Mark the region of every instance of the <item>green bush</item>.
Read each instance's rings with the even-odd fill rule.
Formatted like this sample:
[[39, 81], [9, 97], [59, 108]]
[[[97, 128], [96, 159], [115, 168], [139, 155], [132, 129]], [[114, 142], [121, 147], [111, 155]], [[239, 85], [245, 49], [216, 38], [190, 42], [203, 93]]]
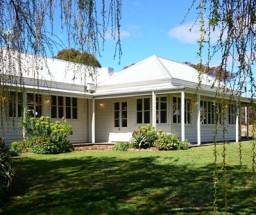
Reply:
[[19, 154], [19, 153], [30, 152], [33, 144], [33, 139], [29, 138], [30, 139], [26, 139], [21, 141], [16, 141], [12, 142], [10, 146], [10, 150], [11, 152]]
[[12, 182], [14, 176], [14, 172], [11, 165], [11, 155], [7, 147], [6, 149], [5, 147], [2, 139], [0, 139], [0, 203], [2, 202], [5, 195], [4, 195], [10, 186]]
[[158, 139], [155, 141], [154, 146], [158, 147], [161, 150], [175, 150], [179, 148], [180, 142], [179, 136], [176, 134], [171, 134], [161, 133], [158, 135]]
[[156, 131], [155, 128], [148, 124], [149, 125], [139, 127], [139, 130], [134, 131], [132, 135], [132, 139], [131, 142], [134, 148], [148, 148], [153, 146], [157, 147], [161, 150], [175, 150], [180, 149], [184, 150], [189, 148], [189, 143], [186, 139], [186, 141], [180, 141], [179, 135], [175, 134], [169, 134], [165, 133], [160, 130]]
[[115, 143], [115, 144], [113, 148], [114, 151], [126, 151], [130, 148], [131, 148], [132, 145], [130, 143], [126, 142], [119, 142]]
[[159, 138], [155, 141], [154, 146], [158, 147], [161, 150], [184, 150], [188, 149], [189, 145], [189, 143], [186, 139], [186, 141], [180, 141], [180, 139], [178, 135], [176, 134], [168, 134], [161, 132], [159, 132], [158, 137]]
[[132, 135], [132, 139], [131, 142], [135, 148], [147, 148], [152, 147], [154, 143], [158, 138], [157, 132], [156, 132], [154, 127], [151, 126], [153, 125], [147, 124], [149, 125], [139, 127], [139, 129], [138, 131], [134, 131]]
[[24, 122], [23, 120], [23, 125], [25, 129], [26, 137], [26, 141], [30, 144], [24, 143], [14, 143], [14, 148], [23, 150], [23, 146], [27, 146], [27, 149], [31, 149], [33, 153], [48, 154], [53, 154], [71, 151], [73, 150], [73, 147], [69, 140], [67, 140], [67, 136], [72, 134], [72, 126], [66, 123], [66, 119], [63, 119], [62, 123], [59, 121], [53, 122], [55, 123], [50, 122], [50, 117], [46, 116], [42, 116], [38, 119], [25, 117]]
[[189, 148], [190, 142], [186, 140], [185, 141], [181, 141], [180, 144], [179, 149], [184, 150], [190, 149]]

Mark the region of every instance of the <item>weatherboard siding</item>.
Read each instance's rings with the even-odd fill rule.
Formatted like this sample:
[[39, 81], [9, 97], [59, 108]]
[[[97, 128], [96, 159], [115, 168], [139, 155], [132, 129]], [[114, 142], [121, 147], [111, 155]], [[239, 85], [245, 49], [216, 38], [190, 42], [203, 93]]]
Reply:
[[[73, 119], [67, 120], [67, 124], [68, 123], [73, 126], [72, 127], [73, 131], [73, 135], [70, 135], [69, 138], [72, 143], [81, 142], [88, 142], [88, 100], [79, 98], [78, 101], [78, 119]], [[9, 120], [4, 120], [4, 130], [0, 128], [0, 137], [4, 137], [6, 144], [9, 144], [14, 141], [18, 140], [22, 140], [22, 129], [21, 122], [22, 118], [20, 116], [19, 118], [15, 117], [16, 118], [9, 118]], [[42, 95], [42, 115], [45, 116], [50, 116], [51, 114], [51, 106], [49, 102], [50, 96], [46, 95]], [[61, 121], [61, 119], [52, 119], [53, 122], [57, 120]]]
[[[86, 99], [78, 98], [77, 102], [78, 102], [77, 106], [78, 110], [78, 118], [76, 119], [67, 119], [67, 123], [71, 125], [72, 127], [73, 134], [68, 136], [68, 139], [73, 143], [89, 142], [88, 141], [88, 100]], [[51, 116], [51, 104], [45, 101], [49, 100], [48, 101], [50, 100], [50, 96], [44, 95], [42, 98], [43, 105], [42, 108], [42, 115], [47, 116]], [[55, 118], [50, 120], [54, 121], [53, 122], [57, 120], [61, 121], [61, 119], [57, 118]]]
[[10, 144], [12, 142], [16, 140], [18, 140], [22, 139], [22, 133], [21, 122], [21, 118], [15, 118], [13, 119], [9, 118], [11, 119], [7, 122], [5, 118], [4, 121], [4, 130], [2, 129], [2, 125], [0, 131], [0, 136], [4, 138], [6, 144]]
[[82, 99], [78, 98], [78, 119], [71, 119], [66, 121], [72, 126], [73, 134], [69, 136], [69, 140], [73, 143], [81, 143], [88, 142], [88, 131], [89, 133], [88, 126], [89, 126], [88, 121], [88, 100], [86, 99]]
[[[136, 102], [138, 98], [147, 98], [150, 96], [144, 97], [133, 97], [110, 99], [106, 99], [96, 100], [96, 142], [108, 142], [110, 133], [119, 133], [132, 132], [145, 124], [137, 124], [136, 119], [137, 112], [136, 107]], [[160, 129], [167, 133], [174, 133], [181, 136], [181, 123], [172, 123], [173, 113], [172, 105], [173, 96], [178, 96], [181, 94], [174, 94], [172, 95], [160, 95], [167, 97], [167, 104], [168, 109], [167, 118], [167, 123], [156, 123], [156, 129], [159, 130]], [[120, 129], [114, 127], [114, 102], [127, 102], [128, 108], [128, 126], [125, 128], [120, 127]], [[185, 137], [188, 141], [197, 143], [197, 107], [196, 103], [191, 102], [191, 123], [185, 125]], [[214, 141], [214, 133], [215, 125], [207, 125], [201, 124], [201, 142], [210, 142]], [[235, 140], [235, 125], [226, 125], [225, 140]], [[222, 141], [223, 137], [222, 128], [220, 128], [216, 136], [216, 141]], [[192, 99], [191, 95], [187, 94], [186, 98], [190, 98]], [[208, 98], [209, 102], [211, 100]], [[227, 112], [226, 117], [227, 119]]]

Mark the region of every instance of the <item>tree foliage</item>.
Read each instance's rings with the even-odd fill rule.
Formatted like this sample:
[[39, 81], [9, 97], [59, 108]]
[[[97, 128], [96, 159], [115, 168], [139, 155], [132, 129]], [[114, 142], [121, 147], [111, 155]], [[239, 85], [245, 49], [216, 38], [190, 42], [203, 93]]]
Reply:
[[[241, 91], [245, 83], [249, 83], [249, 90], [252, 97], [255, 97], [256, 88], [255, 79], [256, 46], [256, 0], [227, 1], [217, 0], [194, 0], [192, 6], [196, 7], [198, 13], [197, 22], [199, 22], [201, 35], [199, 42], [199, 49], [198, 53], [200, 61], [198, 65], [203, 65], [203, 58], [206, 50], [208, 54], [208, 59], [207, 64], [209, 66], [213, 58], [217, 57], [220, 61], [219, 71], [230, 71], [233, 78], [231, 83], [227, 84], [225, 81], [226, 87], [230, 87], [231, 84], [234, 91]], [[218, 33], [217, 41], [213, 39], [213, 35], [214, 31]]]
[[[198, 13], [197, 22], [199, 22], [200, 30], [200, 35], [198, 55], [200, 60], [199, 63], [199, 85], [201, 84], [203, 69], [203, 62], [205, 51], [208, 53], [207, 66], [208, 68], [215, 56], [220, 60], [218, 71], [230, 71], [233, 78], [231, 82], [227, 82], [226, 78], [219, 86], [216, 93], [216, 97], [224, 96], [224, 92], [232, 90], [231, 101], [235, 98], [235, 102], [239, 102], [240, 98], [240, 93], [248, 82], [249, 95], [251, 96], [251, 105], [255, 107], [255, 103], [254, 99], [256, 95], [255, 71], [256, 55], [256, 0], [241, 0], [237, 1], [213, 0], [194, 0], [191, 7], [195, 6]], [[225, 125], [223, 125], [223, 149], [221, 155], [222, 164], [221, 167], [221, 174], [218, 173], [217, 160], [218, 155], [216, 149], [216, 142], [214, 149], [214, 161], [213, 182], [214, 192], [213, 201], [214, 213], [217, 214], [218, 212], [219, 185], [220, 177], [222, 178], [221, 186], [223, 187], [222, 199], [222, 203], [224, 206], [224, 212], [227, 212], [229, 205], [227, 194], [228, 184], [228, 178], [227, 157], [225, 135]], [[255, 178], [256, 168], [256, 153], [255, 128], [255, 112], [252, 117], [253, 136], [251, 153], [252, 161], [252, 173]], [[242, 144], [239, 142], [239, 161], [241, 167], [242, 165]], [[217, 40], [213, 38], [213, 32], [218, 33]]]
[[86, 52], [82, 52], [82, 54], [80, 51], [73, 49], [64, 49], [60, 51], [59, 51], [55, 58], [60, 59], [77, 63], [85, 64], [90, 66], [97, 67], [101, 67], [101, 65], [99, 62], [93, 55]]
[[225, 70], [221, 70], [220, 66], [211, 66], [205, 65], [195, 64], [188, 62], [186, 62], [184, 63], [192, 67], [197, 70], [201, 69], [201, 72], [207, 74], [212, 77], [216, 80], [223, 81], [230, 81], [232, 79], [232, 75], [229, 71]]
[[[1, 126], [4, 126], [2, 120], [7, 115], [9, 94], [12, 86], [20, 86], [19, 91], [24, 91], [24, 73], [29, 73], [30, 76], [38, 79], [44, 58], [50, 54], [54, 56], [54, 51], [63, 48], [64, 43], [90, 54], [99, 54], [104, 47], [105, 39], [106, 34], [111, 35], [116, 42], [116, 47], [114, 55], [121, 56], [120, 30], [121, 10], [121, 0], [103, 0], [101, 1], [91, 0], [6, 0], [0, 0], [0, 99], [0, 110]], [[30, 53], [29, 66], [22, 60]], [[67, 37], [67, 41], [63, 41], [57, 36], [61, 33]], [[86, 57], [83, 53], [78, 61], [83, 62]], [[57, 28], [59, 25], [62, 32]], [[39, 83], [35, 79], [34, 83]], [[85, 74], [80, 76], [86, 77]]]

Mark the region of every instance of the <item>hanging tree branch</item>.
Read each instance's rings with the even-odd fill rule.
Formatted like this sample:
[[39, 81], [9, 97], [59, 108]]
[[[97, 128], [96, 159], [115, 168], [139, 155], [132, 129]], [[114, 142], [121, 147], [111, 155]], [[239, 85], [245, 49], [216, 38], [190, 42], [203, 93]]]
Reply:
[[[112, 32], [112, 37], [116, 42], [116, 48], [113, 54], [115, 56], [121, 57], [120, 29], [121, 11], [121, 0], [103, 0], [99, 1], [93, 0], [1, 0], [0, 3], [0, 98], [8, 98], [6, 99], [0, 99], [0, 105], [1, 119], [6, 115], [10, 86], [23, 86], [24, 81], [23, 78], [25, 72], [32, 74], [36, 83], [40, 73], [40, 66], [42, 63], [42, 59], [51, 53], [53, 56], [56, 49], [68, 48], [67, 45], [76, 48], [82, 52], [86, 52], [93, 55], [100, 54], [103, 49], [107, 32]], [[27, 68], [21, 57], [28, 54], [31, 56], [29, 61], [33, 63], [32, 68]], [[62, 41], [57, 35], [60, 27], [63, 32], [61, 33], [67, 37], [66, 41]], [[84, 73], [80, 76], [86, 76]]]

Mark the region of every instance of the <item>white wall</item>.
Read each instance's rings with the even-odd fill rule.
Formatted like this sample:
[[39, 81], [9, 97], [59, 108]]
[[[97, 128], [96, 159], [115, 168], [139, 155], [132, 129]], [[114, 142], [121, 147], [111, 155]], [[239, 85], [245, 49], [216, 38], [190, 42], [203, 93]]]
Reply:
[[0, 127], [0, 136], [4, 138], [6, 144], [8, 144], [16, 140], [18, 140], [22, 138], [22, 132], [21, 119], [19, 118], [16, 118], [8, 120], [4, 119], [4, 125]]
[[[88, 132], [89, 127], [88, 126], [88, 100], [86, 99], [78, 98], [78, 119], [73, 119], [67, 120], [68, 123], [72, 125], [73, 131], [73, 135], [70, 135], [69, 138], [70, 139], [72, 143], [83, 142], [87, 142], [89, 141]], [[4, 126], [0, 127], [0, 137], [4, 137], [6, 144], [8, 144], [16, 140], [21, 140], [22, 138], [22, 129], [21, 122], [22, 118], [16, 118], [18, 117], [14, 118], [10, 118], [9, 120], [4, 120]], [[46, 116], [50, 116], [51, 114], [51, 106], [49, 102], [50, 100], [50, 96], [46, 95], [42, 95], [42, 115]], [[52, 119], [52, 121], [55, 121], [60, 119]], [[4, 127], [4, 131], [2, 128]]]
[[[132, 132], [142, 125], [136, 123], [136, 99], [142, 97], [129, 97], [125, 98], [107, 99], [96, 100], [96, 142], [108, 142], [109, 133], [114, 132], [118, 133], [127, 132]], [[191, 105], [191, 124], [185, 124], [185, 138], [191, 142], [197, 142], [197, 104], [193, 101], [194, 95], [185, 94], [185, 98], [190, 98], [192, 102]], [[173, 103], [172, 105], [173, 96], [180, 96], [180, 94], [170, 94], [168, 95], [160, 95], [163, 96], [167, 96], [168, 104], [168, 110], [167, 123], [159, 124], [156, 125], [156, 130], [160, 129], [165, 132], [178, 134], [180, 137], [181, 124], [176, 124], [172, 123], [172, 119], [173, 115], [172, 111]], [[114, 102], [121, 102], [125, 100], [128, 104], [128, 128], [114, 128]], [[215, 125], [207, 125], [201, 124], [201, 142], [210, 142], [214, 140], [214, 133]], [[227, 134], [225, 132], [225, 140], [235, 140], [235, 125], [226, 125]], [[222, 141], [223, 137], [222, 130], [224, 129], [220, 128], [216, 136], [218, 141]], [[212, 101], [212, 98], [202, 97], [203, 101]], [[226, 119], [228, 118], [227, 114], [228, 108], [226, 111]]]

